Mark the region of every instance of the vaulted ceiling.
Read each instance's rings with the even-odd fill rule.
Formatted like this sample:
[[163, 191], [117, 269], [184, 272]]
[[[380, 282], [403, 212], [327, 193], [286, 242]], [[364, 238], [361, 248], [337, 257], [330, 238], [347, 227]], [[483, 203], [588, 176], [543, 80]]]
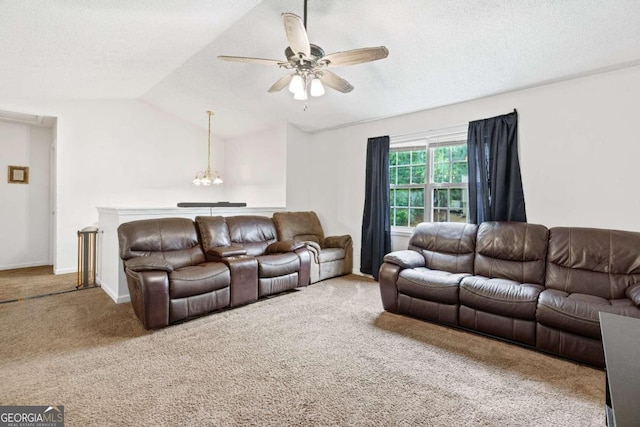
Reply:
[[281, 16], [285, 11], [303, 15], [303, 0], [54, 0], [0, 0], [0, 101], [5, 98], [62, 99], [107, 99], [136, 98], [200, 126], [206, 125], [206, 109], [215, 111], [214, 134], [229, 137], [255, 131], [285, 120], [305, 131], [314, 131], [437, 107], [602, 71], [640, 64], [640, 0], [401, 0], [309, 0], [307, 29], [311, 43], [319, 45], [328, 53], [370, 46], [386, 45], [391, 53], [387, 59], [332, 70], [355, 86], [355, 90], [347, 95], [330, 90], [322, 97], [296, 102], [287, 90], [267, 94], [268, 88], [287, 71], [273, 66], [218, 61], [218, 54], [283, 59], [287, 42]]

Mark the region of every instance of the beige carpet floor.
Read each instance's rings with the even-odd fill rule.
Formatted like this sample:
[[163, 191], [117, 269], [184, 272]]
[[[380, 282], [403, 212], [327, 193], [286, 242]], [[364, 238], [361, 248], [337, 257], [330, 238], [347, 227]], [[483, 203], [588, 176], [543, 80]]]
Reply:
[[5, 270], [0, 270], [0, 302], [36, 297], [43, 295], [74, 290], [77, 283], [77, 273], [54, 275], [52, 266], [39, 266], [19, 269]]
[[487, 338], [382, 311], [377, 283], [356, 275], [315, 284], [307, 288], [153, 332], [142, 329], [129, 304], [115, 305], [100, 288], [0, 305], [0, 405], [65, 405], [66, 426], [272, 425], [277, 426], [339, 425], [490, 426], [604, 426], [604, 372]]

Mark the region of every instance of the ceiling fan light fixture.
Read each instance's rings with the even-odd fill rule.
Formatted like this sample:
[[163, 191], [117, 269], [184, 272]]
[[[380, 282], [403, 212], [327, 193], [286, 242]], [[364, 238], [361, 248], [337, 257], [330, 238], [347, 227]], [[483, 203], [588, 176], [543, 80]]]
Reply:
[[325, 94], [325, 90], [323, 85], [322, 84], [322, 83], [318, 77], [314, 77], [311, 82], [310, 87], [310, 95], [313, 97], [317, 97], [321, 96]]
[[294, 93], [294, 99], [297, 100], [307, 100], [308, 98], [307, 92], [305, 88], [303, 88], [303, 89]]
[[290, 84], [289, 85], [289, 90], [290, 92], [295, 94], [299, 92], [304, 91], [304, 81], [302, 77], [298, 74], [295, 74], [291, 80]]
[[294, 94], [294, 100], [306, 100], [309, 95], [306, 89], [310, 89], [310, 95], [315, 97], [324, 95], [326, 87], [342, 93], [350, 93], [355, 88], [349, 82], [327, 69], [342, 66], [347, 66], [371, 62], [386, 58], [390, 51], [384, 46], [368, 47], [336, 52], [325, 56], [325, 51], [319, 46], [310, 43], [307, 32], [307, 0], [304, 0], [304, 19], [292, 13], [283, 13], [282, 16], [286, 35], [289, 45], [285, 50], [285, 60], [280, 60], [220, 55], [219, 60], [274, 65], [292, 71], [278, 80], [267, 91], [271, 93], [283, 90], [287, 85], [290, 92]]

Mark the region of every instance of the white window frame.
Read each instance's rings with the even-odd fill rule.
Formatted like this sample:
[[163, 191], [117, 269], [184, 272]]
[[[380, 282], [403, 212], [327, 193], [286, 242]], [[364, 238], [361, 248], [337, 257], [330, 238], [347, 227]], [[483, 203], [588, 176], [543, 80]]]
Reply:
[[[425, 190], [425, 195], [424, 210], [431, 216], [433, 212], [433, 188], [456, 188], [461, 186], [457, 183], [439, 183], [435, 184], [429, 181], [433, 171], [433, 161], [431, 154], [431, 149], [440, 146], [445, 146], [456, 145], [462, 141], [467, 141], [468, 129], [468, 124], [464, 124], [448, 128], [433, 130], [412, 134], [396, 136], [390, 136], [390, 150], [418, 148], [425, 148], [426, 153]], [[410, 236], [415, 227], [405, 226], [392, 226], [392, 234]]]

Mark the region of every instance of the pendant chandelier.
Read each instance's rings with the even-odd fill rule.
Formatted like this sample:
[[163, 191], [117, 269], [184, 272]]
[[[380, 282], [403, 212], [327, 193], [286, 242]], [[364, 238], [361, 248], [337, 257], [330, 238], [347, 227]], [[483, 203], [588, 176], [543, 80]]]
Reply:
[[220, 175], [217, 171], [211, 172], [211, 117], [215, 114], [211, 111], [206, 111], [209, 117], [208, 132], [208, 146], [207, 163], [207, 167], [205, 171], [198, 171], [195, 177], [192, 182], [193, 185], [200, 186], [209, 186], [213, 184], [218, 185], [224, 183]]

